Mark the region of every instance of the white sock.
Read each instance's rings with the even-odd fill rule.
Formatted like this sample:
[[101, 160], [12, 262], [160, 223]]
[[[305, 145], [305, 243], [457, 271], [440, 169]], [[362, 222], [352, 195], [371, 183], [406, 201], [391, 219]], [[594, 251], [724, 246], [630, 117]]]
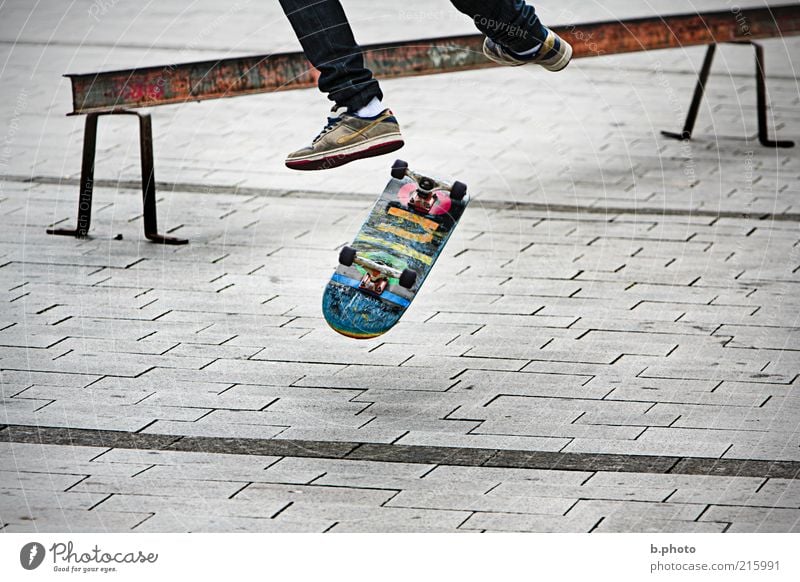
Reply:
[[369, 103], [355, 112], [356, 116], [364, 118], [369, 117], [373, 117], [381, 113], [385, 108], [381, 101], [377, 97], [373, 97]]
[[535, 47], [526, 51], [517, 53], [518, 52], [514, 52], [515, 55], [523, 57], [533, 56], [534, 55], [538, 52], [542, 45], [542, 43], [538, 43]]

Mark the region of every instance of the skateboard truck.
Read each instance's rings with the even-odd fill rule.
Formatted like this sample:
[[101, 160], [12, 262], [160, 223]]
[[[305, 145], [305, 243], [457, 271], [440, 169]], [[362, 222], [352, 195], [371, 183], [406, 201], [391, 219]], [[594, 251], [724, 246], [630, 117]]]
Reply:
[[351, 247], [346, 246], [341, 249], [339, 256], [339, 263], [346, 266], [358, 265], [367, 270], [366, 274], [362, 277], [359, 288], [371, 294], [380, 295], [385, 291], [389, 284], [390, 277], [399, 279], [400, 286], [410, 290], [414, 285], [417, 278], [417, 273], [409, 269], [398, 270], [379, 262], [358, 255], [357, 251]]
[[433, 179], [410, 170], [407, 162], [399, 159], [393, 163], [391, 174], [394, 179], [402, 180], [407, 177], [412, 179], [417, 184], [417, 188], [410, 198], [408, 204], [411, 209], [423, 214], [429, 214], [432, 208], [438, 199], [436, 191], [447, 191], [452, 201], [462, 201], [467, 193], [467, 185], [457, 180], [451, 184]]
[[412, 208], [417, 211], [424, 214], [428, 214], [438, 199], [437, 194], [433, 191], [436, 185], [434, 181], [427, 177], [423, 177], [418, 181], [417, 188], [410, 198], [408, 204]]
[[374, 293], [376, 295], [381, 295], [388, 285], [388, 278], [379, 271], [367, 271], [360, 281], [359, 288], [370, 293]]

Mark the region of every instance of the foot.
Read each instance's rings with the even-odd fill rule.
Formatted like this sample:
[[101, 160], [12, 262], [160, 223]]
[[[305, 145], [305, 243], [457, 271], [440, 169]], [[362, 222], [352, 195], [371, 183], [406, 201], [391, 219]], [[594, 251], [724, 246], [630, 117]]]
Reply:
[[311, 145], [290, 154], [285, 161], [287, 167], [298, 170], [317, 170], [337, 167], [355, 160], [385, 154], [401, 148], [404, 144], [397, 120], [389, 109], [385, 109], [379, 114], [373, 117], [361, 117], [345, 112], [329, 118], [326, 125]]
[[484, 42], [483, 51], [486, 57], [495, 62], [503, 65], [518, 66], [532, 63], [540, 65], [550, 71], [559, 71], [566, 67], [572, 57], [572, 46], [561, 38], [551, 30], [547, 28], [547, 37], [538, 50], [533, 55], [523, 55], [515, 53], [487, 37]]

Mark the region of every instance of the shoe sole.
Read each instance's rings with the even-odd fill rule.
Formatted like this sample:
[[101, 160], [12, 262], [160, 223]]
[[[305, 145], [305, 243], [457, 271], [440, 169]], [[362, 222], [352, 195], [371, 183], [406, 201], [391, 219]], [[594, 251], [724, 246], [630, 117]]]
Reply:
[[319, 170], [335, 168], [356, 160], [383, 155], [396, 151], [404, 146], [404, 142], [401, 138], [393, 141], [385, 142], [370, 146], [368, 148], [345, 153], [334, 153], [315, 158], [309, 158], [294, 160], [286, 160], [285, 164], [288, 168], [298, 170]]

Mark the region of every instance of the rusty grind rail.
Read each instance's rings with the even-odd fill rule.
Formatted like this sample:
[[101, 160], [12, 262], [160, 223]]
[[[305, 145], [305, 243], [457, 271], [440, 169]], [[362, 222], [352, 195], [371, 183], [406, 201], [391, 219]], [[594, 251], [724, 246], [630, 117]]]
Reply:
[[[131, 114], [139, 117], [145, 233], [150, 241], [168, 244], [185, 244], [188, 240], [159, 234], [157, 228], [151, 118], [149, 114], [132, 110], [139, 108], [310, 87], [316, 86], [318, 74], [302, 53], [283, 53], [86, 74], [70, 74], [73, 96], [73, 110], [70, 115], [87, 114], [77, 224], [75, 229], [48, 229], [48, 233], [86, 237], [90, 228], [97, 124], [99, 114]], [[792, 141], [771, 141], [767, 134], [767, 110], [763, 50], [754, 40], [800, 34], [800, 3], [753, 9], [740, 9], [570, 25], [555, 28], [556, 32], [572, 44], [575, 58], [700, 45], [709, 46], [683, 130], [679, 133], [663, 132], [668, 137], [690, 140], [717, 44], [727, 42], [752, 44], [755, 48], [759, 141], [767, 147], [792, 147]], [[367, 64], [379, 79], [462, 71], [497, 66], [482, 55], [483, 35], [465, 35], [362, 46]]]
[[[219, 98], [316, 86], [318, 74], [301, 52], [235, 58], [79, 75], [67, 75], [72, 81], [74, 114], [79, 114]], [[738, 41], [746, 41], [800, 33], [800, 4], [732, 12], [728, 11], [592, 23], [555, 28], [556, 32], [572, 44], [575, 58]], [[362, 47], [369, 67], [378, 78], [389, 78], [451, 72], [498, 66], [482, 55], [483, 34], [425, 39]]]

